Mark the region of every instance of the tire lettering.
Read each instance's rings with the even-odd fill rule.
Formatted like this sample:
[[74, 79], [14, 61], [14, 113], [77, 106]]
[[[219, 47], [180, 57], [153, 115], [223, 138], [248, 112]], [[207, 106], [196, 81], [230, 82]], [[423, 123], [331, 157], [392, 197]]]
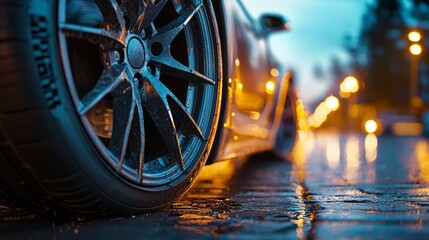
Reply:
[[45, 99], [47, 100], [48, 105], [51, 109], [56, 108], [60, 104], [60, 100], [55, 80], [51, 61], [50, 57], [49, 42], [49, 35], [47, 21], [44, 16], [31, 15], [31, 30], [33, 51], [34, 53], [38, 75], [43, 89]]

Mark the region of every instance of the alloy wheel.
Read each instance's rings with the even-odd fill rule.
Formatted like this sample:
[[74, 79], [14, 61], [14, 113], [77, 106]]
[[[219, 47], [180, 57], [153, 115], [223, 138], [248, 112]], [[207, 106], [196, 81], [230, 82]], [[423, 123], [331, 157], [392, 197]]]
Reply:
[[91, 141], [101, 154], [109, 166], [122, 178], [144, 189], [155, 190], [169, 188], [179, 181], [201, 161], [203, 152], [208, 146], [208, 140], [214, 136], [213, 131], [219, 107], [220, 86], [218, 40], [215, 33], [215, 27], [203, 1], [189, 0], [143, 0], [139, 1], [123, 0], [70, 0], [59, 2], [59, 40], [65, 76], [76, 111]]

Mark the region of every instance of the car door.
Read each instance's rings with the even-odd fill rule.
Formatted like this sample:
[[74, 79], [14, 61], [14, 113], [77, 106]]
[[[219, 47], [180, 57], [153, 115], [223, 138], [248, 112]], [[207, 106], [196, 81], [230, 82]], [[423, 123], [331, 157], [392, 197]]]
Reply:
[[236, 75], [236, 90], [235, 101], [238, 111], [245, 114], [253, 114], [262, 112], [267, 103], [268, 98], [266, 89], [270, 68], [267, 47], [267, 43], [262, 33], [258, 22], [251, 17], [241, 2], [237, 0], [233, 0], [235, 13], [233, 17], [235, 24], [236, 50], [237, 58], [235, 59]]

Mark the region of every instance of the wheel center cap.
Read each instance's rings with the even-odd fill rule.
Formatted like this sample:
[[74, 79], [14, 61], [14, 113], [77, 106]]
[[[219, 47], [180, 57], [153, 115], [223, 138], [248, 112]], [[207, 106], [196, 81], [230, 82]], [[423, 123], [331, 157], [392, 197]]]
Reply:
[[145, 60], [145, 52], [142, 41], [138, 38], [137, 37], [133, 37], [128, 41], [127, 48], [127, 55], [129, 63], [131, 64], [133, 68], [138, 69], [142, 67]]

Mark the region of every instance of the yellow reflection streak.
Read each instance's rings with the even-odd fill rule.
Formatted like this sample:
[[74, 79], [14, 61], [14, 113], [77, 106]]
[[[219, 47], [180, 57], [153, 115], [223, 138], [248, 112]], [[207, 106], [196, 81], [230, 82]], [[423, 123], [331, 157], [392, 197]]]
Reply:
[[[306, 238], [303, 229], [305, 222], [306, 207], [305, 200], [311, 201], [311, 198], [305, 193], [306, 191], [305, 187], [301, 183], [305, 183], [306, 166], [307, 154], [312, 152], [315, 144], [314, 135], [312, 131], [298, 130], [298, 140], [295, 146], [292, 151], [293, 167], [294, 170], [291, 172], [292, 178], [295, 178], [298, 183], [296, 186], [295, 192], [299, 202], [299, 210], [295, 211], [295, 216], [290, 221], [296, 225], [296, 234], [297, 238], [302, 239]], [[309, 217], [310, 221], [314, 221], [314, 214]]]
[[[301, 210], [294, 213], [296, 214], [294, 218], [291, 219], [291, 222], [295, 224], [297, 228], [296, 227], [296, 232], [297, 236], [299, 239], [303, 239], [304, 236], [303, 227], [305, 223], [305, 217], [304, 219], [305, 214], [305, 210]], [[302, 209], [307, 209], [304, 207], [306, 207], [304, 199], [305, 189], [303, 186], [299, 185], [297, 185], [297, 188], [295, 192], [297, 196], [299, 203], [299, 208]]]
[[416, 144], [415, 153], [419, 163], [420, 171], [419, 176], [419, 180], [424, 182], [425, 183], [429, 183], [429, 148], [428, 144], [425, 140], [421, 140]]
[[376, 180], [376, 166], [375, 162], [377, 158], [378, 150], [378, 139], [376, 135], [374, 134], [367, 134], [365, 138], [364, 147], [365, 145], [365, 157], [368, 164], [367, 163], [367, 168], [366, 183], [374, 183]]
[[336, 169], [339, 165], [340, 159], [340, 142], [339, 137], [338, 135], [335, 135], [331, 136], [327, 139], [326, 152], [327, 165], [332, 169]]
[[202, 170], [198, 176], [198, 178], [195, 184], [197, 186], [200, 188], [206, 188], [209, 192], [204, 192], [203, 195], [191, 191], [186, 196], [191, 197], [208, 198], [206, 197], [215, 198], [220, 197], [225, 191], [225, 189], [229, 188], [228, 184], [234, 173], [238, 171], [245, 162], [246, 161], [223, 160], [210, 165], [204, 166]]
[[[223, 199], [228, 202], [230, 198], [225, 198], [225, 194], [229, 187], [230, 180], [239, 170], [245, 162], [244, 160], [225, 160], [204, 167], [199, 175], [194, 188], [199, 189], [198, 191], [189, 191], [185, 198], [180, 201], [175, 203], [173, 208], [176, 213], [180, 215], [174, 227], [180, 229], [194, 232], [196, 234], [201, 235], [210, 232], [216, 238], [219, 232], [218, 230], [219, 222], [228, 221], [230, 217], [225, 213], [218, 210], [216, 206], [209, 206], [211, 205], [195, 207], [193, 203], [195, 199], [204, 200]], [[239, 227], [242, 223], [242, 221], [238, 221], [233, 227]]]
[[292, 176], [299, 182], [304, 182], [305, 177], [307, 153], [311, 152], [314, 146], [313, 132], [309, 131], [305, 131], [299, 130], [298, 133], [299, 138], [295, 146], [292, 151], [291, 155], [293, 160], [294, 166], [293, 164], [294, 171], [292, 172]]
[[365, 138], [365, 143], [364, 141], [365, 149], [365, 154], [366, 160], [369, 164], [370, 163], [376, 160], [377, 156], [378, 140], [376, 135], [374, 134], [367, 134]]
[[360, 163], [359, 161], [360, 157], [359, 148], [359, 140], [355, 137], [349, 137], [346, 143], [346, 174], [345, 178], [350, 182], [355, 182], [357, 179], [358, 175], [358, 171], [360, 167]]
[[192, 225], [205, 225], [210, 223], [216, 220], [217, 219], [212, 216], [203, 216], [196, 214], [184, 214], [179, 217], [179, 219], [185, 219], [187, 220], [187, 224]]

